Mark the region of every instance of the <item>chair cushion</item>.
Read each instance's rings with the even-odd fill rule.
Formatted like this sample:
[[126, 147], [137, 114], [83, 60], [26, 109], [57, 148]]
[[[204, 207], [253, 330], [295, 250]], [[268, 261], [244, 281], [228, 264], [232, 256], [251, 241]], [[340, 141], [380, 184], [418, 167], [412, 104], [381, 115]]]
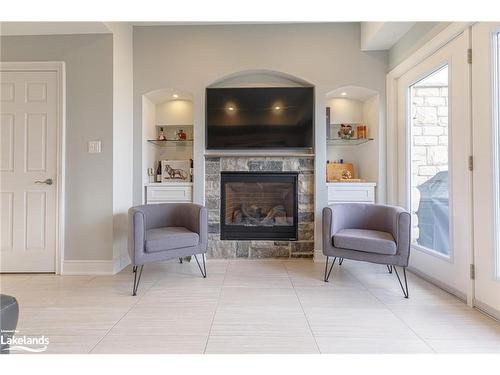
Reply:
[[396, 243], [391, 233], [379, 231], [362, 229], [342, 229], [333, 236], [333, 244], [335, 247], [359, 251], [381, 254], [388, 255], [392, 255], [396, 254], [397, 248]]
[[191, 231], [184, 227], [161, 227], [163, 228], [158, 228], [147, 230], [146, 235], [145, 247], [146, 251], [150, 253], [172, 250], [182, 248], [195, 246], [199, 244], [199, 235], [196, 233]]

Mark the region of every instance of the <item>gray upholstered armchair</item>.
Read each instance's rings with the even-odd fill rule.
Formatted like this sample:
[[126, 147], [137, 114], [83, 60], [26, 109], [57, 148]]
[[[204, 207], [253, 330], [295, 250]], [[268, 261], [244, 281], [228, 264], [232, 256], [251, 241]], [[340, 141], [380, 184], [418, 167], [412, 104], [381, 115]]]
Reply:
[[14, 335], [17, 326], [19, 315], [19, 306], [17, 300], [13, 297], [8, 295], [0, 294], [0, 354], [9, 354], [9, 342]]
[[[205, 255], [208, 241], [207, 214], [206, 208], [200, 205], [187, 203], [165, 203], [136, 206], [129, 209], [129, 233], [128, 246], [134, 273], [133, 295], [136, 295], [144, 264], [147, 263], [178, 258], [182, 264], [182, 257], [194, 256], [203, 277], [206, 277]], [[202, 254], [203, 269], [197, 258], [196, 254]]]
[[[394, 270], [403, 291], [404, 296], [408, 299], [408, 287], [406, 275], [410, 252], [410, 214], [405, 210], [399, 207], [383, 205], [351, 203], [344, 203], [328, 206], [323, 209], [323, 253], [326, 257], [324, 281], [328, 282], [329, 277], [336, 260], [339, 259], [339, 266], [346, 259], [357, 260], [386, 265], [390, 273]], [[404, 276], [404, 287], [397, 271], [396, 266], [402, 267]], [[329, 271], [328, 269], [330, 256], [334, 258]]]

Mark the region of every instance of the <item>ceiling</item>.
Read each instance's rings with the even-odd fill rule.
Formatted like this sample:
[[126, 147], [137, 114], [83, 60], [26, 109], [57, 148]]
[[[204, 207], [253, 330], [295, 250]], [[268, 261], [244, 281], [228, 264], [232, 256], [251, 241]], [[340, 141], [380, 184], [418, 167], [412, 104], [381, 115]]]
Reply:
[[415, 22], [361, 22], [361, 50], [365, 51], [386, 50], [390, 49], [391, 47], [415, 25]]
[[82, 34], [111, 33], [110, 31], [103, 22], [1, 22], [0, 27], [0, 35], [39, 35]]
[[[46, 35], [69, 34], [81, 34], [112, 33], [106, 22], [2, 22], [0, 25], [0, 35]], [[361, 50], [366, 51], [390, 49], [397, 41], [415, 25], [415, 22], [360, 22], [361, 38]], [[221, 22], [217, 23], [199, 22], [129, 22], [134, 26], [155, 26], [178, 25], [198, 25], [203, 24], [207, 25], [224, 24], [228, 25], [235, 24], [242, 24], [237, 22]], [[262, 22], [245, 22], [245, 24], [262, 24]]]

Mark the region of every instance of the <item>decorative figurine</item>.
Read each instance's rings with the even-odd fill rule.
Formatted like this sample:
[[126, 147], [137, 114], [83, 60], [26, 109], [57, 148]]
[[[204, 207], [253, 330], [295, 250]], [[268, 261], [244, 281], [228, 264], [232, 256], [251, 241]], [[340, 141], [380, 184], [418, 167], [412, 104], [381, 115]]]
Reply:
[[354, 131], [351, 125], [349, 125], [341, 124], [340, 131], [339, 129], [338, 134], [339, 138], [344, 139], [351, 139], [354, 135]]
[[166, 139], [165, 135], [164, 134], [163, 127], [160, 127], [159, 135], [158, 136], [158, 140], [161, 141], [165, 141]]
[[176, 137], [177, 135], [177, 140], [182, 140], [182, 141], [187, 139], [187, 134], [182, 130], [184, 129], [181, 129], [177, 132]]

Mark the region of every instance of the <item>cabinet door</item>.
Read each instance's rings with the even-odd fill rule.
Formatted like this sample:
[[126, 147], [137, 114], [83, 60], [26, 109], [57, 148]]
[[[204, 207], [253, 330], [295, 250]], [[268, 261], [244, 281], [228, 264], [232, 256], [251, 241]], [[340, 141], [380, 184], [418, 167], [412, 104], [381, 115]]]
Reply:
[[181, 202], [192, 202], [192, 186], [160, 186], [156, 187], [152, 186], [147, 186], [147, 203], [158, 203]]
[[329, 203], [346, 202], [355, 202], [374, 203], [374, 187], [370, 186], [348, 186], [332, 186], [328, 187], [328, 199]]

